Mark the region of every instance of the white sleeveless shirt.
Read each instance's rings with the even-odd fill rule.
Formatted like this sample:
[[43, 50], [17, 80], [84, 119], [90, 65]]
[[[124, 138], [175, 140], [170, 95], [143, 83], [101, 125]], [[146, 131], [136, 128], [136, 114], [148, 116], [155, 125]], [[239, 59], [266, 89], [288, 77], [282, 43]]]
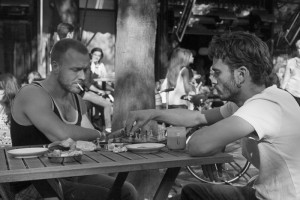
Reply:
[[[168, 104], [171, 105], [187, 105], [188, 107], [188, 103], [186, 100], [182, 100], [181, 97], [181, 96], [186, 95], [183, 79], [182, 75], [184, 68], [182, 68], [179, 73], [177, 78], [176, 85], [176, 86], [174, 90], [169, 92], [169, 99]], [[161, 93], [162, 101], [162, 103], [167, 103], [167, 97], [166, 92], [162, 92], [164, 93]], [[161, 88], [161, 90], [167, 89], [168, 88], [167, 83], [167, 77], [163, 82]]]

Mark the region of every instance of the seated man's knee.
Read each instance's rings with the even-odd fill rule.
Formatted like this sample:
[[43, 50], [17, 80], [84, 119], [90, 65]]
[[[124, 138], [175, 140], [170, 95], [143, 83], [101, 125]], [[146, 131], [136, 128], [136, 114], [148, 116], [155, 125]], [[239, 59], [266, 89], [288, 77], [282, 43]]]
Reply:
[[125, 182], [122, 188], [122, 199], [131, 200], [137, 200], [138, 194], [135, 188], [131, 183], [127, 182]]
[[198, 194], [202, 194], [205, 193], [205, 185], [207, 184], [187, 184], [182, 188], [181, 195], [181, 199], [183, 200], [187, 200], [200, 199], [198, 200], [204, 199]]

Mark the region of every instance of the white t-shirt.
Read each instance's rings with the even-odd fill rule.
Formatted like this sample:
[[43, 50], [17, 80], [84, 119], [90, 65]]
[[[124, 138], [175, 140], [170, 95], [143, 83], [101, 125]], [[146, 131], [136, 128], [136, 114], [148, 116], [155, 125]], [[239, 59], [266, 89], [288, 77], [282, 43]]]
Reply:
[[107, 75], [107, 71], [104, 64], [102, 63], [96, 65], [93, 63], [91, 63], [91, 71], [95, 74], [97, 74], [99, 78], [106, 77]]
[[274, 85], [266, 89], [260, 93], [247, 100], [242, 107], [240, 107], [235, 113], [236, 106], [232, 103], [226, 104], [220, 108], [221, 114], [225, 117], [229, 117], [234, 112], [233, 116], [238, 116], [245, 120], [253, 126], [258, 136], [257, 140], [259, 153], [258, 157], [260, 162], [259, 169], [259, 176], [255, 183], [256, 195], [258, 199], [279, 200], [285, 199], [288, 200], [293, 200], [300, 199], [300, 120], [300, 108], [293, 97], [287, 92], [278, 88]]
[[[184, 85], [182, 74], [185, 68], [183, 67], [180, 71], [178, 75], [176, 83], [176, 88], [175, 86], [174, 90], [169, 92], [169, 100], [168, 104], [171, 105], [189, 105], [189, 102], [186, 100], [181, 99], [182, 96], [187, 94], [185, 90]], [[166, 103], [167, 99], [167, 97], [166, 92], [162, 92], [164, 93], [161, 93], [162, 103]], [[161, 90], [167, 89], [167, 77], [163, 82], [161, 88]]]

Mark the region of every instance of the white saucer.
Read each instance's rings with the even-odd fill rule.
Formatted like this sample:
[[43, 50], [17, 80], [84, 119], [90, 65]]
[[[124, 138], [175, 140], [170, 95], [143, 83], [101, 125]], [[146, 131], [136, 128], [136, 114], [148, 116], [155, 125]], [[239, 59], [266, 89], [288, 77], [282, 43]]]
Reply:
[[49, 150], [47, 149], [49, 148], [40, 148], [38, 147], [34, 148], [25, 148], [13, 149], [6, 152], [16, 158], [32, 158], [37, 157], [42, 155]]
[[141, 143], [137, 144], [134, 144], [126, 145], [126, 148], [130, 151], [137, 153], [153, 153], [157, 152], [164, 147], [165, 147], [165, 144], [157, 143]]

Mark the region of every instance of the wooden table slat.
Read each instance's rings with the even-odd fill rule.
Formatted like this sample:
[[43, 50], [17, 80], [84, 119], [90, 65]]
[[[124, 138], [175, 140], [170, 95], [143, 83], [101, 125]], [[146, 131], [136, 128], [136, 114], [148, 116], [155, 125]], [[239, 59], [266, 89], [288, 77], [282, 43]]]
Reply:
[[29, 168], [36, 168], [45, 167], [44, 165], [39, 159], [35, 158], [27, 158], [29, 159], [24, 159], [24, 161]]
[[97, 163], [96, 161], [85, 154], [82, 156], [82, 158], [79, 162], [82, 164]]
[[167, 152], [161, 151], [160, 151], [156, 153], [152, 153], [162, 158], [167, 158], [178, 157], [174, 155]]
[[117, 153], [112, 152], [108, 151], [107, 152], [103, 152], [99, 151], [101, 152], [97, 152], [105, 156], [114, 161], [120, 162], [125, 161], [131, 160], [122, 156]]
[[146, 159], [154, 159], [161, 158], [161, 157], [155, 154], [150, 154], [152, 153], [148, 154], [149, 153], [145, 154], [142, 153], [138, 154], [138, 155]]
[[50, 162], [50, 161], [47, 156], [44, 156], [40, 157], [40, 160], [48, 167], [55, 167], [62, 166], [62, 164], [60, 163], [54, 163]]
[[86, 156], [87, 156], [93, 159], [99, 163], [108, 162], [112, 162], [114, 161], [104, 156], [98, 152], [85, 152]]
[[135, 160], [146, 159], [138, 154], [135, 154], [131, 152], [123, 152], [118, 154], [120, 154], [120, 155], [127, 158], [131, 160]]
[[186, 150], [176, 150], [162, 149], [162, 151], [173, 155], [177, 157], [182, 156], [188, 156], [188, 152], [187, 154]]
[[9, 169], [26, 169], [26, 167], [22, 159], [18, 158], [14, 158], [14, 157], [10, 155], [6, 152], [7, 160]]
[[63, 162], [63, 164], [61, 165], [67, 166], [80, 165], [81, 164], [80, 161], [74, 161], [70, 162]]
[[8, 167], [6, 161], [5, 154], [5, 150], [4, 149], [0, 149], [0, 168], [1, 172], [3, 170], [8, 170]]

